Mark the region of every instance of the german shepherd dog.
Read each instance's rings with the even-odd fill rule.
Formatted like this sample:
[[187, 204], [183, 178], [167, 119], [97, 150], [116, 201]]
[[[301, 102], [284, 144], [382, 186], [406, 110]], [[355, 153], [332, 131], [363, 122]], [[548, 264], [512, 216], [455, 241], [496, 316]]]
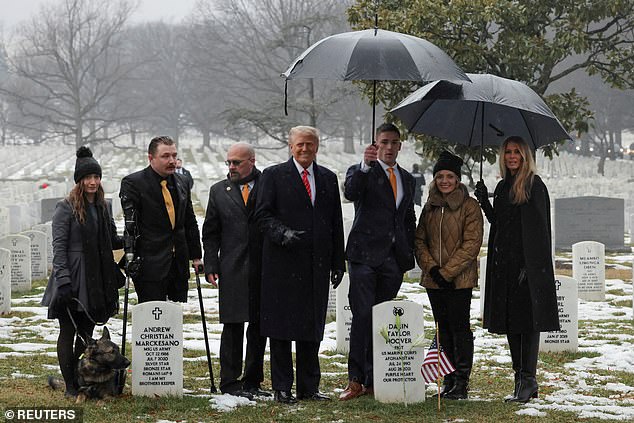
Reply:
[[[87, 399], [95, 399], [99, 400], [117, 396], [119, 392], [118, 387], [118, 377], [119, 371], [126, 368], [130, 365], [130, 361], [120, 353], [119, 347], [115, 343], [110, 340], [110, 335], [108, 329], [104, 327], [101, 338], [96, 340], [88, 336], [86, 343], [86, 350], [80, 358], [78, 364], [76, 372], [79, 389], [78, 388], [77, 403], [83, 402]], [[58, 379], [58, 384], [49, 379], [49, 385], [55, 389], [63, 387], [63, 381]]]

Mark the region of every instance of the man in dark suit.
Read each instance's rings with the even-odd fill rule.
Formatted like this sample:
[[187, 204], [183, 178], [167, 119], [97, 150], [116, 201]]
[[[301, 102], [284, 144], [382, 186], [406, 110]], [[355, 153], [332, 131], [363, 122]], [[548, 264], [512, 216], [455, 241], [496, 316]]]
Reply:
[[350, 278], [349, 300], [352, 314], [348, 368], [349, 384], [340, 396], [340, 400], [348, 400], [373, 392], [372, 338], [371, 334], [372, 306], [394, 298], [400, 289], [404, 272], [414, 267], [413, 253], [415, 226], [414, 197], [415, 183], [413, 177], [395, 162], [401, 148], [400, 133], [393, 124], [383, 124], [376, 131], [376, 143], [367, 147], [364, 153], [363, 162], [348, 168], [343, 195], [350, 201], [354, 201], [355, 217], [346, 248]]
[[188, 281], [190, 277], [189, 262], [191, 258], [195, 267], [202, 264], [199, 230], [191, 201], [189, 188], [180, 176], [175, 174], [177, 150], [174, 141], [166, 135], [152, 138], [148, 148], [149, 166], [123, 178], [119, 194], [126, 222], [126, 253], [133, 249], [135, 257], [129, 268], [133, 269], [133, 280], [139, 303], [156, 300], [162, 301], [167, 300], [187, 302]]
[[194, 182], [191, 172], [182, 166], [182, 159], [178, 158], [177, 157], [176, 164], [176, 169], [175, 173], [179, 174], [186, 182], [190, 190], [193, 188]]
[[[220, 392], [245, 397], [251, 399], [255, 396], [271, 396], [266, 392], [261, 390], [260, 385], [264, 378], [263, 365], [266, 338], [260, 336], [259, 319], [260, 276], [262, 240], [260, 232], [252, 219], [259, 186], [260, 171], [255, 167], [255, 151], [251, 145], [244, 143], [236, 143], [229, 148], [226, 163], [230, 169], [226, 179], [211, 186], [202, 235], [206, 278], [213, 286], [219, 286], [219, 307], [220, 321], [223, 325], [220, 348]], [[247, 343], [244, 375], [241, 380], [243, 351], [244, 322], [249, 322], [246, 335]]]
[[[314, 162], [319, 144], [319, 133], [314, 127], [299, 126], [291, 129], [289, 136], [289, 145], [293, 157], [286, 162], [266, 169], [261, 178], [255, 215], [264, 235], [262, 266], [261, 333], [270, 338], [271, 372], [272, 385], [277, 402], [290, 404], [302, 399], [315, 400], [330, 400], [327, 396], [319, 393], [320, 369], [318, 354], [320, 342], [323, 338], [330, 280], [334, 285], [339, 283], [345, 269], [342, 214], [336, 174]], [[296, 341], [297, 399], [292, 395], [293, 371], [291, 341]]]

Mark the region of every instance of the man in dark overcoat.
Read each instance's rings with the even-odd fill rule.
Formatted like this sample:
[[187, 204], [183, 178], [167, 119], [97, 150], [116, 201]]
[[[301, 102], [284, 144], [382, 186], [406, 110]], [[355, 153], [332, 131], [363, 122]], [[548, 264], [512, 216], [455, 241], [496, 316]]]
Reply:
[[[263, 232], [261, 327], [262, 335], [270, 337], [271, 377], [276, 401], [284, 403], [294, 403], [298, 399], [325, 400], [330, 398], [319, 393], [320, 369], [318, 354], [320, 342], [323, 338], [328, 298], [329, 280], [335, 285], [339, 283], [345, 269], [342, 213], [336, 174], [314, 162], [319, 144], [319, 133], [314, 127], [299, 126], [291, 129], [289, 136], [289, 145], [293, 157], [286, 162], [266, 169], [261, 178], [256, 209], [256, 218]], [[292, 395], [293, 371], [291, 341], [296, 341], [297, 399]]]
[[[255, 166], [255, 151], [251, 145], [244, 143], [235, 143], [228, 149], [226, 162], [229, 172], [226, 179], [211, 186], [202, 233], [206, 279], [213, 285], [219, 286], [219, 309], [220, 321], [223, 325], [220, 348], [220, 390], [224, 393], [251, 398], [255, 395], [270, 395], [259, 388], [264, 378], [263, 363], [266, 338], [260, 335], [259, 318], [260, 275], [262, 242], [260, 232], [253, 220], [253, 216], [259, 183], [260, 172]], [[244, 322], [248, 322], [246, 356], [244, 374], [241, 380], [243, 355]]]
[[340, 400], [350, 400], [365, 394], [373, 394], [372, 323], [372, 306], [394, 298], [400, 289], [404, 273], [414, 267], [414, 247], [415, 221], [414, 202], [415, 182], [413, 177], [395, 161], [401, 148], [400, 131], [392, 124], [383, 124], [376, 129], [376, 142], [365, 149], [362, 163], [351, 166], [347, 171], [344, 192], [345, 198], [354, 202], [355, 216], [346, 247], [350, 280], [349, 299], [352, 315], [348, 364], [348, 385], [340, 396]]
[[176, 174], [179, 174], [186, 182], [190, 190], [193, 188], [194, 182], [193, 177], [190, 171], [184, 167], [182, 165], [182, 160], [181, 158], [177, 158], [176, 165]]
[[190, 277], [189, 263], [192, 259], [195, 266], [202, 265], [199, 229], [193, 209], [188, 185], [179, 175], [175, 174], [177, 151], [174, 141], [168, 136], [160, 136], [152, 139], [148, 148], [149, 166], [123, 178], [119, 194], [126, 222], [126, 234], [135, 240], [133, 246], [126, 242], [126, 252], [134, 248], [134, 260], [130, 267], [133, 271], [133, 280], [139, 303], [150, 301], [162, 301], [167, 300], [187, 302], [188, 281]]

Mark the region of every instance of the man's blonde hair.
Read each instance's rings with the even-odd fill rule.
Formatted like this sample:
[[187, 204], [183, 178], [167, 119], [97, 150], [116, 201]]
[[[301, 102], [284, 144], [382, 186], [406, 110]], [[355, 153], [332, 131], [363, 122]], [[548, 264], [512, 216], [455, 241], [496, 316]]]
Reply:
[[311, 126], [307, 126], [299, 125], [301, 126], [296, 126], [290, 129], [288, 141], [290, 145], [295, 135], [301, 134], [308, 135], [312, 136], [317, 143], [319, 143], [319, 130]]

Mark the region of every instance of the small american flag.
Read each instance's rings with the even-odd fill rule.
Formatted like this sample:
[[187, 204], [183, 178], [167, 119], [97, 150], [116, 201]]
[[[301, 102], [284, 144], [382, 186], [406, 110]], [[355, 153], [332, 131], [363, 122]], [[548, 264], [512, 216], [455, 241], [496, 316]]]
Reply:
[[421, 369], [422, 376], [426, 383], [431, 383], [446, 375], [455, 371], [455, 368], [449, 360], [442, 347], [438, 348], [436, 337], [434, 337], [427, 354], [422, 364]]

